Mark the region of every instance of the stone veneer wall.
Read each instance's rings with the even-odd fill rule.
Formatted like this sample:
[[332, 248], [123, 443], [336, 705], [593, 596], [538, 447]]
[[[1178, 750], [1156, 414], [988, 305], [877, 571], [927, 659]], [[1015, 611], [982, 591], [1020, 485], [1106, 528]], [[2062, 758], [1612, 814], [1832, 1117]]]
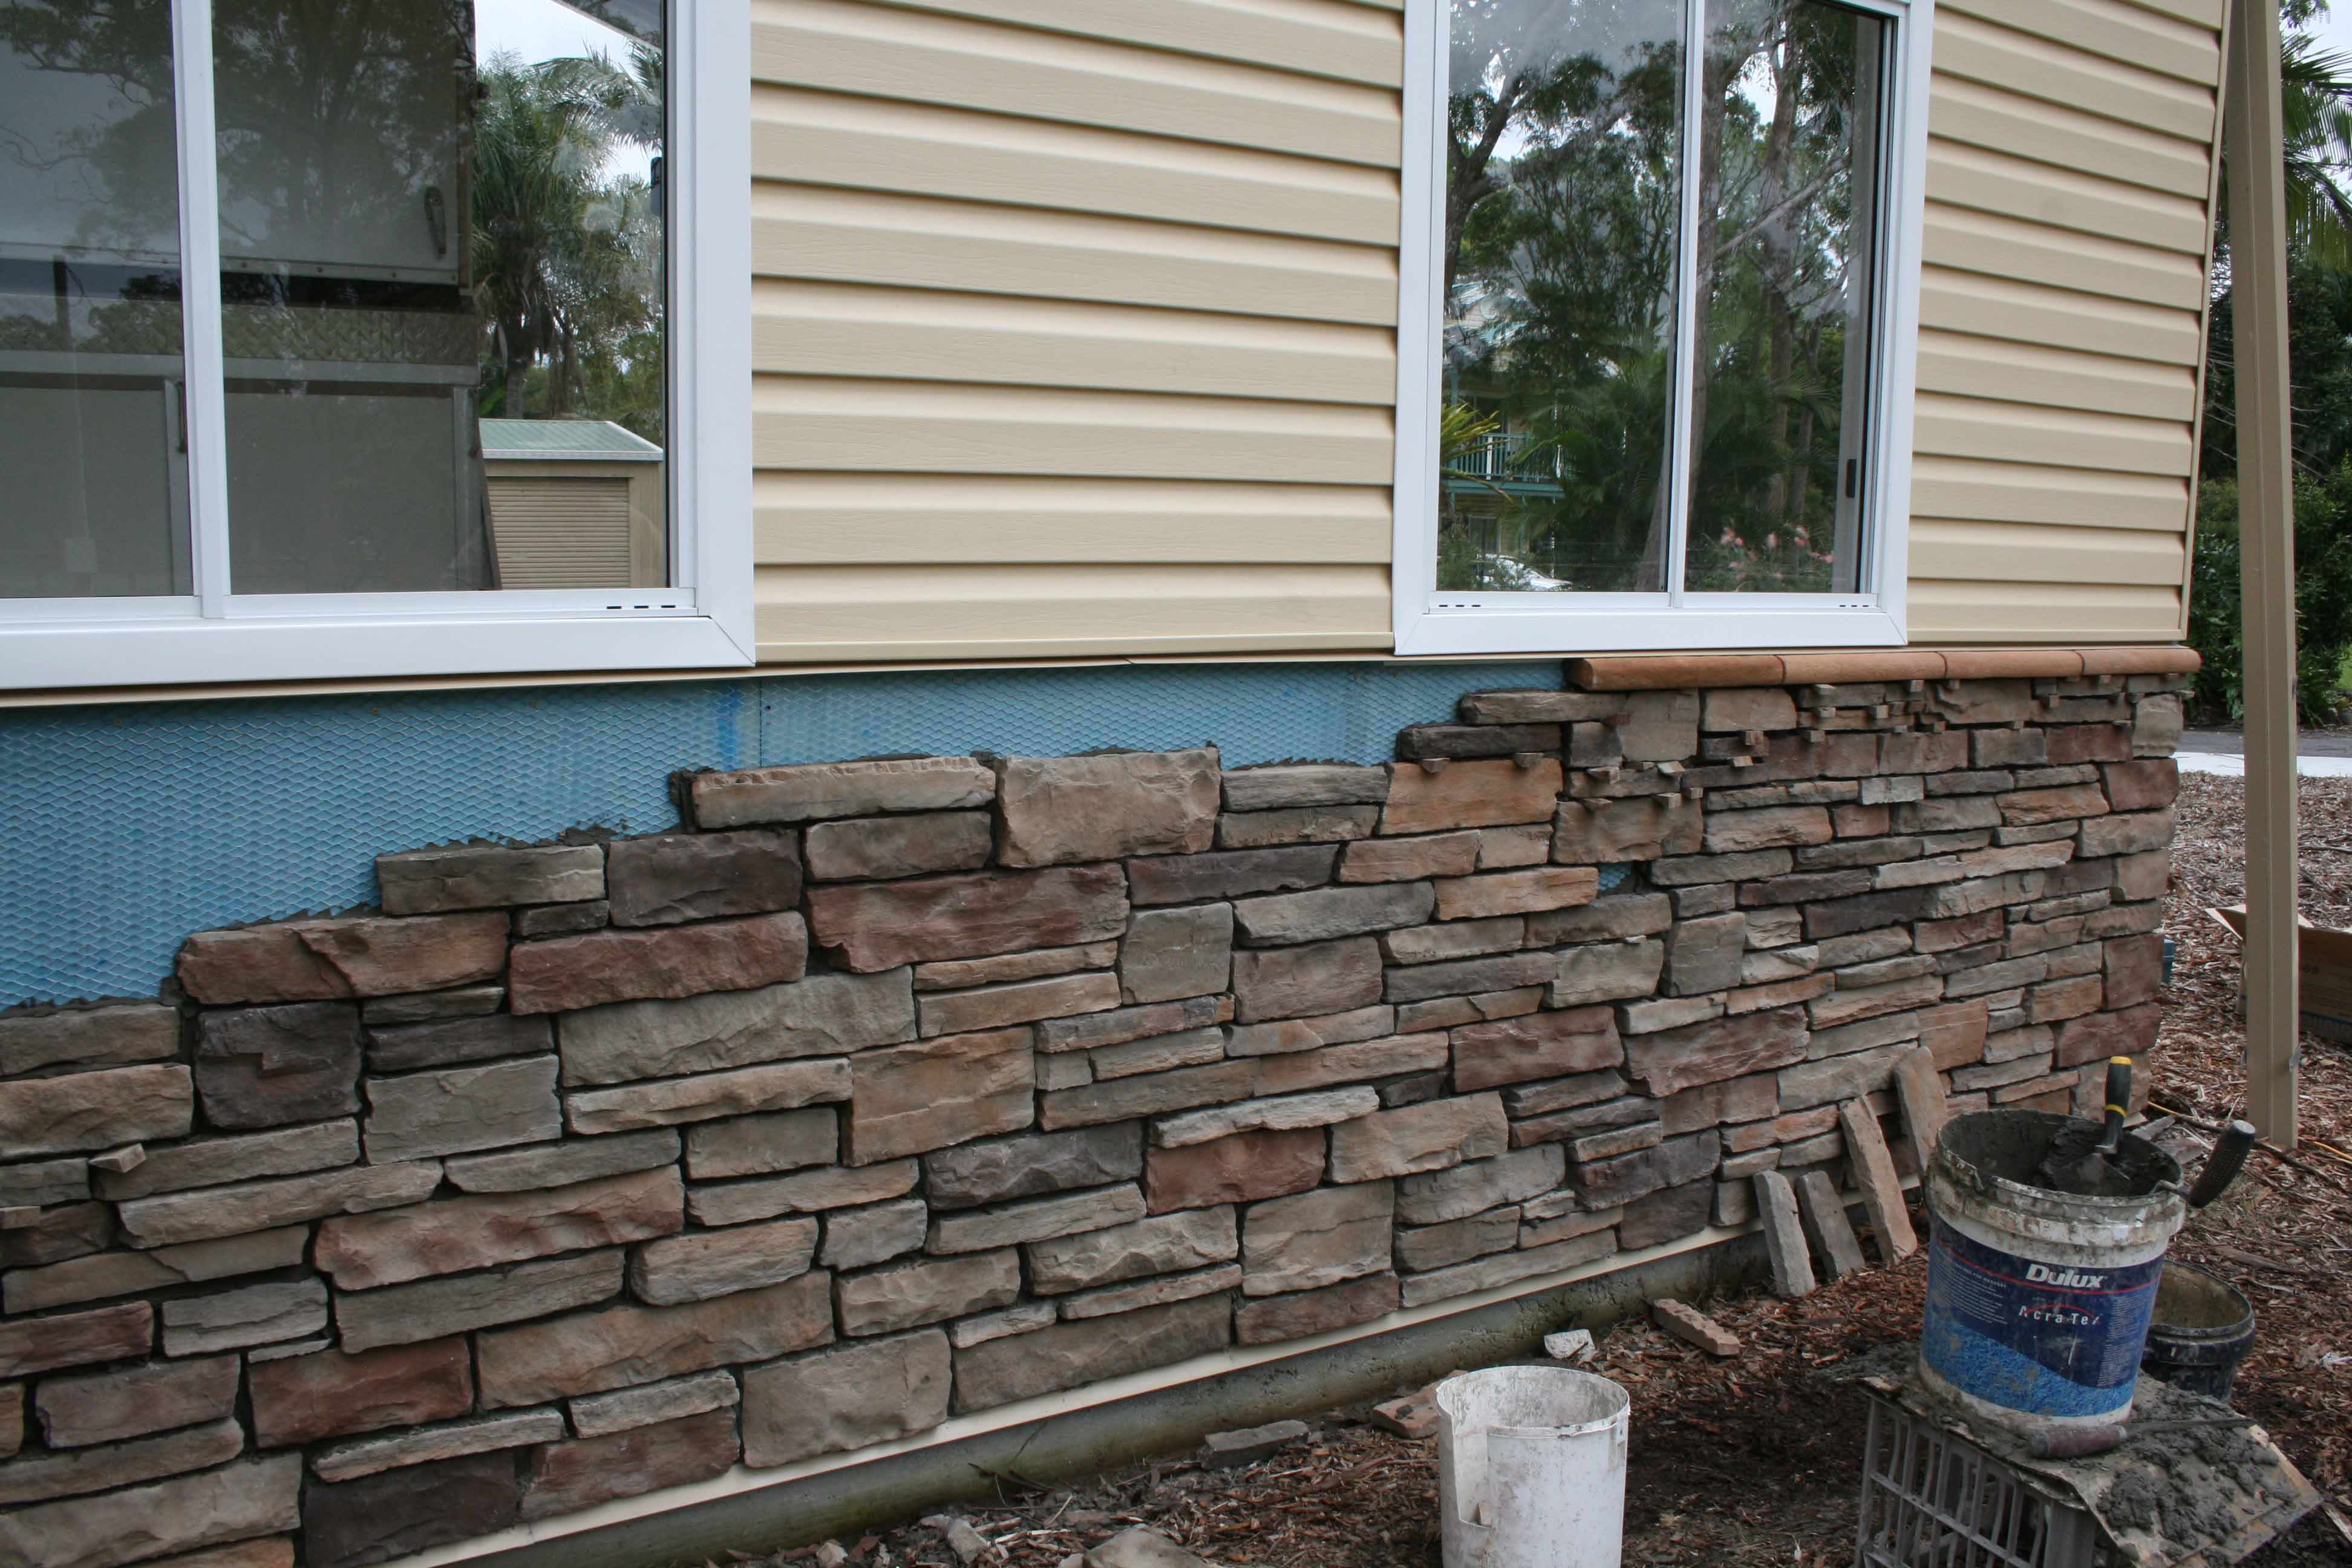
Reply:
[[683, 832], [606, 842], [413, 849], [378, 861], [383, 912], [199, 932], [180, 953], [177, 994], [152, 1003], [0, 1016], [0, 1561], [80, 1568], [163, 1559], [192, 1568], [350, 1568], [654, 1489], [866, 1447], [1028, 1397], [1242, 1345], [1267, 1345], [1576, 1268], [1749, 1218], [1752, 1174], [1841, 1166], [1840, 1102], [1884, 1095], [1897, 1058], [1925, 1044], [1957, 1103], [2074, 1106], [2104, 1057], [2153, 1043], [2180, 678], [2137, 675], [1648, 691], [1497, 691], [1465, 698], [1457, 721], [1404, 731], [1393, 765], [1221, 768], [1214, 750], [1067, 757], [891, 759], [680, 776]]

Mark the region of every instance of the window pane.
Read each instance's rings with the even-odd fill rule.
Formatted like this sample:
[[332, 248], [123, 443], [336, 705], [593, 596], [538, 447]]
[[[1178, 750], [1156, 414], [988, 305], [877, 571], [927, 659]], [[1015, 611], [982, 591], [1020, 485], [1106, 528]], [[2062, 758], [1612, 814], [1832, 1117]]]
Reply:
[[1885, 23], [1810, 0], [1717, 0], [1710, 8], [1705, 122], [1700, 126], [1699, 342], [1693, 426], [1697, 433], [1685, 583], [1691, 591], [1853, 592], [1859, 582], [1864, 453], [1873, 278], [1874, 200], [1878, 175], [1879, 73]]
[[664, 36], [658, 0], [215, 0], [232, 576], [237, 593], [372, 592], [659, 585], [669, 582], [665, 494]]
[[180, 401], [183, 379], [178, 181], [169, 0], [16, 0], [0, 7], [0, 598], [159, 595], [191, 592]]
[[1444, 378], [1440, 446], [1438, 583], [1442, 590], [1659, 591], [1664, 584], [1666, 489], [1684, 17], [1681, 0], [1452, 0], [1449, 140], [1444, 177]]

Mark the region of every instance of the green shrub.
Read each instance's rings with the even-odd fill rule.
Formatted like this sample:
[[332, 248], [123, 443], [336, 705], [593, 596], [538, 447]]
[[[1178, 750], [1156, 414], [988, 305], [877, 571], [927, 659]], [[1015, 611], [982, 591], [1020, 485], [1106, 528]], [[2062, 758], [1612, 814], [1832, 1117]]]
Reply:
[[[2352, 652], [2352, 461], [2325, 479], [2299, 475], [2295, 500], [2297, 653], [2297, 702], [2303, 724], [2332, 723], [2345, 698], [2340, 680]], [[2241, 616], [2239, 497], [2234, 479], [2210, 479], [2201, 487], [2192, 575], [2189, 641], [2204, 658], [2193, 700], [2199, 720], [2209, 722], [2232, 721], [2242, 717], [2243, 648]]]

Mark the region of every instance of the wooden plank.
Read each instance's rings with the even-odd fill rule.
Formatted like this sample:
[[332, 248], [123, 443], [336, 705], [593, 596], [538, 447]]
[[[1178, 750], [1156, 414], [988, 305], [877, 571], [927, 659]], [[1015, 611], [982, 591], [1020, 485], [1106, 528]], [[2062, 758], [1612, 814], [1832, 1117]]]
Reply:
[[2179, 588], [2040, 584], [2022, 574], [2014, 579], [2000, 577], [2002, 563], [1986, 563], [1977, 579], [1960, 581], [1914, 577], [1909, 596], [1910, 636], [1914, 642], [1982, 644], [2161, 643], [2174, 638], [2179, 618]]
[[2186, 426], [2194, 412], [2195, 375], [2187, 367], [2167, 366], [1928, 329], [1920, 335], [1918, 388], [1982, 400], [2174, 421]]
[[1054, 32], [1149, 47], [1218, 59], [1280, 63], [1288, 69], [1392, 88], [1401, 84], [1402, 70], [1402, 32], [1396, 21], [1337, 0], [1294, 0], [1278, 7], [1232, 4], [1224, 0], [1089, 0], [1080, 6], [1065, 0], [872, 0], [878, 5], [941, 12], [1002, 21]]
[[1930, 204], [1926, 214], [1924, 260], [1936, 266], [2197, 314], [2204, 307], [2204, 273], [2196, 257], [2168, 248], [2122, 241], [1939, 202]]
[[1955, 141], [1930, 138], [1927, 184], [1929, 200], [2015, 217], [2063, 229], [2160, 247], [2193, 258], [2203, 256], [2205, 205]]
[[1923, 1047], [1906, 1055], [1897, 1064], [1895, 1081], [1903, 1112], [1906, 1132], [1923, 1177], [1929, 1167], [1940, 1133], [1950, 1117], [1946, 1089], [1932, 1051]]
[[1817, 1283], [1808, 1251], [1795, 1195], [1788, 1178], [1777, 1171], [1766, 1171], [1754, 1177], [1757, 1205], [1763, 1228], [1775, 1294], [1784, 1299], [1797, 1299], [1811, 1293]]
[[1948, 74], [2186, 139], [2210, 144], [2216, 122], [2217, 99], [2210, 86], [2194, 85], [1977, 19], [1948, 7], [1936, 17], [1935, 69], [1938, 77]]
[[2054, 468], [1991, 458], [1959, 458], [1924, 455], [1914, 459], [1912, 516], [1969, 521], [2005, 521], [2151, 531], [2183, 534], [2189, 487], [2185, 478]]
[[2185, 199], [2201, 199], [2206, 191], [2210, 158], [2210, 144], [2165, 136], [1983, 86], [1958, 77], [1939, 79], [1930, 110], [1930, 129], [1937, 136], [2074, 170]]
[[1832, 1187], [1825, 1172], [1814, 1169], [1802, 1173], [1796, 1184], [1801, 1220], [1809, 1241], [1826, 1265], [1829, 1279], [1832, 1283], [1866, 1268], [1866, 1261], [1842, 1194]]
[[2268, 1141], [2292, 1150], [2298, 1135], [2297, 816], [2294, 489], [2286, 282], [2287, 218], [2284, 184], [2277, 0], [2232, 0], [2225, 131], [2232, 174], [2230, 190], [2241, 513], [2246, 785], [2248, 1116]]
[[1985, 562], [2000, 561], [2021, 578], [2042, 583], [2174, 588], [2179, 577], [2187, 541], [2179, 533], [1915, 519], [1910, 536], [1910, 571], [1915, 577], [1961, 578], [1981, 570]]
[[1874, 1230], [1884, 1261], [1897, 1262], [1917, 1249], [1917, 1240], [1908, 1215], [1904, 1194], [1876, 1116], [1865, 1100], [1847, 1100], [1840, 1106], [1840, 1123], [1844, 1134], [1849, 1166]]

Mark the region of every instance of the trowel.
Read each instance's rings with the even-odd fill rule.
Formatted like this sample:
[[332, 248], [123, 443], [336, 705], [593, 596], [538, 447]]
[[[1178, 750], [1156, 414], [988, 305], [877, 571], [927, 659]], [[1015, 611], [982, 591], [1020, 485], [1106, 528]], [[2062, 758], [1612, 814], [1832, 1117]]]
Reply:
[[[2035, 1184], [2070, 1195], [2112, 1197], [2134, 1196], [2137, 1184], [2116, 1161], [2131, 1095], [2132, 1060], [2126, 1056], [2110, 1058], [2105, 1075], [2104, 1121], [2095, 1126], [2084, 1121], [2068, 1121], [2034, 1169]], [[2095, 1134], [2095, 1140], [2086, 1150], [2083, 1145]]]

